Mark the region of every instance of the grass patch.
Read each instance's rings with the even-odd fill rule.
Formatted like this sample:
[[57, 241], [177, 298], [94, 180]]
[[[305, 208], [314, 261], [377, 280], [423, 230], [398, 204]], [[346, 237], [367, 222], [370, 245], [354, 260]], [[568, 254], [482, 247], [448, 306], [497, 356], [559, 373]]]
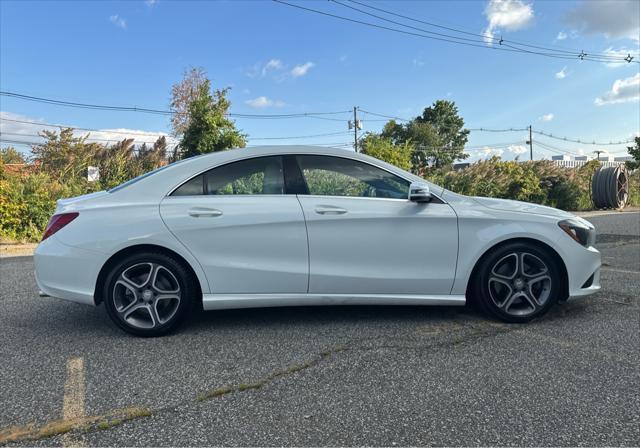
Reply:
[[240, 383], [235, 386], [226, 386], [208, 391], [197, 396], [197, 401], [203, 401], [215, 398], [232, 393], [259, 389], [277, 378], [296, 373], [309, 368], [317, 364], [328, 357], [346, 350], [343, 346], [334, 349], [321, 352], [319, 356], [307, 362], [300, 364], [294, 364], [284, 369], [276, 370], [265, 377], [253, 383]]
[[120, 409], [101, 415], [83, 417], [71, 419], [66, 419], [52, 421], [41, 426], [33, 424], [22, 426], [16, 426], [0, 431], [0, 444], [8, 443], [23, 440], [37, 440], [67, 433], [73, 430], [86, 431], [93, 428], [106, 429], [119, 425], [127, 421], [150, 416], [152, 411], [145, 407], [127, 407], [129, 408]]

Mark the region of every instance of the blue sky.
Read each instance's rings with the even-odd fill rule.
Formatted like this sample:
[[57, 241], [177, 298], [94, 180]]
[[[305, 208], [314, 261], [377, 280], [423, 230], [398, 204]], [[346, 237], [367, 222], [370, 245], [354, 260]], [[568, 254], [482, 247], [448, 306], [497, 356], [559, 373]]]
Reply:
[[[455, 100], [468, 128], [521, 128], [530, 125], [545, 132], [590, 141], [626, 140], [640, 132], [640, 64], [607, 64], [600, 62], [561, 59], [458, 45], [365, 27], [268, 1], [26, 1], [0, 0], [0, 89], [6, 91], [68, 101], [168, 109], [170, 88], [191, 65], [205, 68], [215, 87], [229, 87], [233, 113], [276, 114], [349, 110], [354, 106], [381, 114], [411, 118], [437, 99]], [[640, 1], [565, 1], [493, 0], [489, 1], [378, 1], [370, 5], [438, 24], [547, 47], [624, 55], [637, 54], [640, 37]], [[6, 121], [13, 119], [108, 130], [121, 129], [142, 132], [170, 132], [169, 118], [161, 115], [77, 109], [2, 97], [0, 101], [2, 139], [34, 141], [34, 137], [13, 135], [36, 133], [42, 126]], [[354, 137], [346, 133], [349, 114], [330, 116], [336, 120], [305, 118], [280, 120], [237, 119], [237, 126], [249, 135], [251, 144], [282, 143], [350, 144]], [[497, 153], [509, 159], [522, 152], [527, 132], [495, 133], [473, 131], [468, 146], [474, 159]], [[549, 147], [576, 153], [589, 152], [603, 147], [561, 141], [534, 135], [535, 158], [552, 156]], [[332, 2], [289, 0], [295, 4], [361, 20], [383, 23]], [[344, 132], [340, 135], [303, 139], [268, 141], [256, 138]], [[365, 131], [378, 131], [384, 123], [361, 112]], [[122, 135], [94, 132], [91, 137], [107, 139]], [[622, 155], [625, 145], [605, 147]], [[427, 30], [426, 25], [403, 21]]]

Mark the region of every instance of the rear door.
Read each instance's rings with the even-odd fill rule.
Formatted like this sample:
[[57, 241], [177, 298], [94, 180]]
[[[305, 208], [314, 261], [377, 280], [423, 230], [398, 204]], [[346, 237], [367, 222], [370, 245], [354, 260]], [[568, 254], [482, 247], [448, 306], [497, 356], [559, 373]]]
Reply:
[[308, 285], [308, 251], [306, 229], [303, 214], [296, 195], [285, 195], [283, 162], [281, 156], [267, 156], [238, 161], [215, 168], [188, 181], [163, 200], [160, 206], [161, 216], [171, 231], [193, 254], [199, 261], [207, 276], [212, 293], [236, 294], [249, 293], [306, 293]]
[[431, 203], [419, 204], [408, 200], [409, 182], [385, 170], [363, 162], [347, 158], [318, 155], [299, 155], [297, 160], [303, 176], [308, 194], [299, 194], [298, 198], [303, 208], [308, 229], [310, 265], [309, 293], [322, 294], [403, 294], [432, 295], [449, 294], [455, 277], [458, 239], [457, 219], [452, 207], [435, 198]]

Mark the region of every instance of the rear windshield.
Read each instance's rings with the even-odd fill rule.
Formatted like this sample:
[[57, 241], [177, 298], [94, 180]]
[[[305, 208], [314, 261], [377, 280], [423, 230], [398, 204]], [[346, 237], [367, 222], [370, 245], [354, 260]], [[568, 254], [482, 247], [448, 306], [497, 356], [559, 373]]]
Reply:
[[[183, 159], [161, 167], [155, 169], [151, 171], [129, 180], [117, 186], [107, 190], [108, 193], [116, 192], [125, 188], [141, 180], [157, 173], [170, 167], [172, 167], [181, 163], [189, 160], [193, 160], [193, 156], [192, 158]], [[200, 155], [195, 157], [201, 157]]]

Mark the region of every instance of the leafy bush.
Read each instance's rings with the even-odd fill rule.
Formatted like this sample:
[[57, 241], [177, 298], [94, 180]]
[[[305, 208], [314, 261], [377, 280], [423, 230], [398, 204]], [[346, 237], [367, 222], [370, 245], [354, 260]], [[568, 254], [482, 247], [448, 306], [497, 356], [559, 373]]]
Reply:
[[85, 192], [86, 188], [80, 185], [71, 186], [62, 184], [51, 179], [46, 173], [31, 173], [26, 175], [16, 174], [5, 174], [0, 180], [0, 239], [23, 241], [38, 241], [46, 225], [55, 208], [55, 201], [60, 198], [76, 196]]
[[590, 187], [592, 174], [600, 166], [596, 160], [578, 169], [571, 169], [558, 166], [549, 161], [520, 162], [512, 161], [502, 161], [496, 157], [488, 160], [479, 162], [459, 171], [433, 171], [426, 176], [435, 183], [458, 193], [474, 196], [483, 196], [519, 200], [547, 205], [566, 210], [583, 210], [591, 208]]

